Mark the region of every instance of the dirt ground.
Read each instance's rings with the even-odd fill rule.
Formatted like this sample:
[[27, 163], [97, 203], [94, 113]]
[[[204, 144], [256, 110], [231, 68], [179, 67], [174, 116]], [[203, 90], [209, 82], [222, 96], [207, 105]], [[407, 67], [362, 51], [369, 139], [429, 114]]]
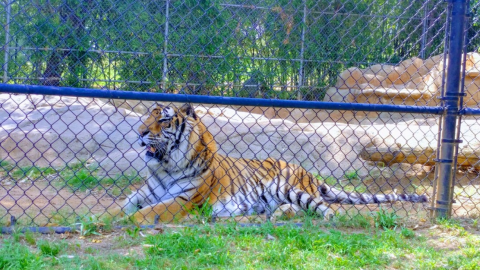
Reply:
[[[17, 182], [3, 180], [0, 189], [0, 216], [1, 226], [9, 225], [10, 220], [13, 215], [19, 224], [36, 226], [59, 225], [66, 226], [65, 221], [74, 221], [77, 216], [90, 215], [98, 215], [104, 213], [106, 208], [115, 204], [117, 200], [105, 190], [72, 191], [69, 187], [59, 187], [52, 178], [33, 181], [21, 181]], [[455, 190], [455, 202], [453, 206], [453, 216], [458, 217], [478, 218], [480, 214], [480, 179], [476, 172], [459, 172], [457, 176], [457, 184]], [[367, 180], [361, 182], [367, 187], [369, 192], [391, 192], [393, 186], [398, 193], [407, 192], [413, 187], [423, 189], [428, 195], [432, 197], [433, 172], [415, 178], [401, 179], [395, 183], [385, 179], [376, 181], [373, 185]], [[394, 211], [401, 217], [405, 217], [413, 223], [429, 219], [431, 203], [418, 204], [404, 203], [397, 203], [391, 204], [381, 204], [382, 209], [390, 209]], [[367, 213], [379, 210], [379, 205], [343, 206], [333, 206], [334, 210], [339, 208], [348, 213], [362, 212]]]
[[24, 225], [31, 225], [44, 226], [48, 224], [55, 224], [61, 220], [73, 220], [77, 216], [81, 216], [87, 214], [100, 214], [104, 212], [106, 208], [115, 204], [114, 198], [104, 190], [98, 190], [82, 192], [80, 191], [73, 192], [69, 187], [60, 188], [55, 184], [47, 180], [38, 180], [33, 182], [18, 182], [7, 186], [3, 185], [0, 188], [0, 214], [3, 218], [1, 219], [3, 224], [10, 222], [10, 216], [14, 216], [17, 221]]

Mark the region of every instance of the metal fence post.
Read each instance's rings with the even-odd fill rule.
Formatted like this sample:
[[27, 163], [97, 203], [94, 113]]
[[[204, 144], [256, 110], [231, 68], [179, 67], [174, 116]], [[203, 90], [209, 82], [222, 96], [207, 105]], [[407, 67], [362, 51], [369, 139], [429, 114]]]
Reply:
[[167, 87], [168, 65], [168, 52], [169, 24], [169, 8], [170, 0], [166, 0], [165, 15], [165, 22], [164, 37], [164, 41], [163, 56], [164, 54], [163, 62], [162, 83], [162, 88], [163, 92], [167, 92]]
[[447, 34], [449, 35], [449, 41], [447, 76], [445, 96], [441, 97], [443, 101], [445, 112], [442, 122], [443, 129], [440, 135], [439, 141], [441, 141], [440, 156], [437, 162], [438, 175], [437, 188], [437, 195], [435, 203], [435, 216], [438, 218], [448, 218], [451, 214], [452, 194], [451, 190], [455, 171], [454, 164], [454, 155], [456, 146], [458, 142], [456, 131], [457, 120], [459, 115], [459, 100], [461, 93], [460, 89], [462, 56], [466, 10], [467, 0], [451, 0], [451, 26]]
[[10, 36], [10, 21], [11, 5], [13, 4], [9, 0], [5, 2], [6, 15], [5, 34], [4, 56], [3, 77], [3, 83], [6, 83], [8, 80], [8, 74], [9, 56]]

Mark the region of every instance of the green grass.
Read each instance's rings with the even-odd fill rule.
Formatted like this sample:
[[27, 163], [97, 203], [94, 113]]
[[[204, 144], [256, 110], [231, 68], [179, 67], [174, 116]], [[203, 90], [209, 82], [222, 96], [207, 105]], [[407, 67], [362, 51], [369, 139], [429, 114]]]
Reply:
[[372, 217], [362, 215], [358, 213], [349, 213], [351, 214], [345, 213], [347, 214], [338, 214], [334, 216], [332, 222], [337, 226], [347, 228], [361, 228], [366, 229], [370, 227], [371, 227], [372, 221]]
[[46, 256], [50, 256], [55, 257], [59, 255], [62, 250], [66, 248], [67, 244], [66, 242], [53, 242], [45, 240], [41, 240], [36, 243], [41, 255]]
[[400, 218], [395, 212], [387, 212], [385, 209], [381, 208], [378, 212], [374, 213], [373, 214], [375, 227], [377, 228], [388, 229], [396, 228], [398, 226], [398, 222]]
[[86, 215], [84, 216], [79, 218], [78, 222], [74, 224], [78, 227], [77, 232], [82, 236], [101, 235], [102, 230], [103, 231], [107, 229], [104, 228], [107, 227], [109, 231], [110, 230], [112, 226], [109, 224], [104, 223], [104, 222], [94, 215]]
[[58, 171], [52, 168], [41, 168], [33, 166], [29, 166], [27, 167], [22, 167], [16, 170], [12, 171], [11, 176], [16, 180], [25, 178], [29, 180], [35, 180], [40, 178], [43, 177], [54, 174]]
[[[123, 236], [111, 237], [107, 235], [103, 241], [112, 241], [97, 247], [90, 238], [66, 240], [52, 238], [34, 234], [22, 236], [4, 236], [3, 242], [0, 246], [0, 269], [176, 269], [382, 269], [387, 268], [406, 269], [476, 269], [480, 263], [480, 236], [467, 233], [457, 238], [455, 249], [447, 245], [444, 250], [439, 244], [453, 236], [448, 234], [444, 238], [439, 238], [429, 241], [427, 233], [422, 236], [408, 228], [379, 230], [372, 226], [367, 230], [331, 229], [315, 226], [275, 226], [268, 222], [257, 227], [243, 227], [233, 223], [170, 229], [166, 229], [153, 235], [143, 230], [146, 237], [139, 237], [140, 230], [125, 232]], [[439, 224], [433, 235], [438, 236], [438, 231], [444, 232], [452, 228], [451, 224]], [[458, 229], [457, 224], [453, 228]]]
[[211, 198], [207, 198], [204, 203], [200, 206], [194, 205], [194, 207], [190, 210], [187, 209], [187, 211], [190, 215], [192, 219], [195, 223], [201, 224], [205, 224], [212, 221], [213, 215], [213, 207], [210, 205], [209, 200]]
[[97, 166], [88, 165], [84, 160], [76, 163], [70, 164], [62, 168], [28, 166], [24, 167], [16, 167], [5, 161], [0, 161], [0, 175], [8, 175], [13, 181], [26, 180], [33, 181], [40, 180], [51, 175], [55, 175], [55, 183], [62, 188], [66, 186], [75, 191], [83, 191], [97, 189], [99, 190], [104, 189], [111, 195], [116, 197], [121, 195], [130, 193], [128, 186], [141, 183], [145, 180], [134, 171], [113, 177], [105, 176], [101, 175], [100, 170]]
[[105, 188], [112, 196], [118, 196], [124, 193], [130, 192], [127, 186], [134, 184], [142, 183], [143, 179], [135, 172], [119, 175], [115, 177], [101, 176], [99, 173], [99, 168], [94, 166], [87, 166], [83, 161], [66, 167], [60, 171], [60, 177], [66, 185], [75, 191], [77, 190], [82, 191], [96, 189], [100, 190]]
[[359, 180], [360, 178], [358, 174], [358, 170], [351, 170], [353, 171], [348, 171], [344, 173], [345, 178], [351, 181], [355, 180]]
[[4, 160], [1, 160], [0, 163], [0, 173], [8, 172], [13, 169], [14, 166], [9, 162]]
[[0, 161], [0, 175], [6, 176], [7, 175], [11, 177], [14, 181], [25, 179], [33, 181], [43, 177], [57, 173], [56, 169], [49, 167], [40, 167], [32, 166], [16, 167], [9, 162], [4, 160]]

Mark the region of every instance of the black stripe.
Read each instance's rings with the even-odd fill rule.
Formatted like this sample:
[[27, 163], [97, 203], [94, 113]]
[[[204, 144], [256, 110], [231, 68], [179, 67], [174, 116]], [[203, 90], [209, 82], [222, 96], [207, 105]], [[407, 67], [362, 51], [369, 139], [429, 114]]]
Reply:
[[157, 202], [160, 202], [160, 199], [154, 191], [154, 190], [151, 186], [147, 184], [147, 186], [150, 192], [154, 197]]
[[266, 204], [270, 204], [269, 203], [265, 195], [263, 193], [260, 197], [261, 201], [262, 199]]
[[193, 186], [195, 187], [187, 188], [189, 189], [184, 189], [183, 192], [188, 192], [197, 188], [198, 187]]
[[247, 186], [246, 182], [245, 184], [240, 184], [240, 189], [242, 194], [245, 194], [246, 197], [249, 192], [245, 189], [245, 186]]
[[185, 130], [186, 126], [186, 121], [183, 121], [180, 128], [180, 132], [182, 135]]
[[307, 209], [310, 208], [310, 204], [312, 203], [313, 199], [312, 195], [311, 197], [310, 195], [308, 199], [307, 200], [305, 209], [306, 207]]
[[323, 202], [318, 202], [320, 203], [317, 203], [316, 207], [314, 209], [315, 213], [317, 213], [317, 211], [320, 205], [323, 205]]
[[294, 191], [294, 190], [292, 186], [289, 190], [288, 188], [288, 192], [287, 189], [285, 195], [288, 201], [288, 202], [293, 203], [293, 201], [290, 197], [290, 194], [295, 192]]
[[188, 200], [188, 199], [182, 196], [178, 196], [177, 198], [179, 198], [187, 202]]
[[277, 187], [275, 191], [275, 196], [278, 198], [280, 198], [279, 194], [278, 196], [279, 193], [281, 180], [280, 180], [278, 176], [277, 183]]
[[301, 202], [301, 198], [304, 194], [305, 193], [301, 191], [297, 193], [297, 202], [298, 206], [302, 207]]
[[191, 196], [191, 201], [193, 201], [199, 197], [201, 197], [199, 196], [203, 197], [201, 193], [196, 193], [192, 198]]
[[373, 202], [376, 203], [380, 203], [380, 202], [377, 197], [377, 195], [373, 195]]
[[290, 169], [286, 169], [285, 172], [286, 170], [285, 175], [285, 182], [289, 183], [290, 177], [291, 179], [291, 174]]

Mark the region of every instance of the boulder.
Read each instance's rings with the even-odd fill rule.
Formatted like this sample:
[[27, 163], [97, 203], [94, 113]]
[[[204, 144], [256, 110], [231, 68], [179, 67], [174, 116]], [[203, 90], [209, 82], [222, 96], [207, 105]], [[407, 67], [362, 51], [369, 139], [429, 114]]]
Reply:
[[[437, 120], [429, 125], [423, 125], [417, 121], [408, 121], [394, 126], [390, 126], [386, 129], [378, 129], [371, 127], [367, 131], [372, 137], [372, 143], [365, 146], [360, 153], [361, 158], [368, 161], [381, 162], [385, 165], [390, 166], [396, 163], [418, 164], [430, 166], [435, 165], [437, 149], [438, 137], [436, 133], [438, 126]], [[462, 121], [461, 132], [461, 138], [463, 142], [459, 144], [458, 158], [457, 161], [459, 167], [473, 167], [480, 170], [480, 140], [475, 132], [477, 129], [471, 127], [478, 126], [477, 119], [467, 119]]]
[[[389, 65], [373, 65], [364, 69], [355, 67], [351, 67], [339, 74], [335, 87], [328, 89], [326, 94], [325, 101], [382, 104], [415, 105], [424, 106], [436, 106], [440, 103], [437, 98], [440, 94], [443, 78], [444, 67], [443, 54], [423, 60], [416, 57], [404, 60], [395, 66]], [[467, 95], [464, 100], [466, 105], [477, 105], [480, 101], [479, 93], [480, 85], [480, 54], [475, 52], [466, 54], [465, 71], [465, 91]], [[368, 116], [375, 117], [373, 113]]]

